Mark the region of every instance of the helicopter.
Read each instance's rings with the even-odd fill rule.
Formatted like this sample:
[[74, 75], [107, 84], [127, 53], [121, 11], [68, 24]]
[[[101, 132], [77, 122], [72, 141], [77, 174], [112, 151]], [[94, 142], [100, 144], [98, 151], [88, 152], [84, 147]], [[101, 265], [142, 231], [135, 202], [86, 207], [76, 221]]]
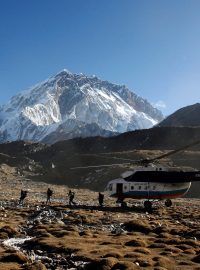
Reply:
[[[121, 204], [122, 207], [126, 207], [127, 203], [123, 200], [128, 199], [144, 199], [144, 208], [148, 211], [152, 209], [152, 202], [155, 200], [165, 200], [165, 206], [170, 207], [172, 204], [172, 199], [184, 196], [189, 190], [191, 186], [191, 182], [196, 181], [200, 181], [200, 171], [194, 170], [183, 170], [182, 168], [174, 167], [167, 167], [160, 165], [155, 164], [154, 162], [164, 158], [184, 150], [200, 143], [200, 140], [180, 148], [158, 156], [152, 159], [130, 160], [132, 163], [128, 162], [122, 164], [133, 164], [137, 165], [133, 170], [125, 171], [119, 178], [109, 181], [104, 191], [108, 192], [109, 196], [116, 198], [117, 200], [116, 202]], [[102, 167], [107, 167], [115, 165], [119, 166], [120, 164], [111, 164], [109, 165], [102, 165], [82, 167], [76, 167], [71, 169], [97, 168]]]

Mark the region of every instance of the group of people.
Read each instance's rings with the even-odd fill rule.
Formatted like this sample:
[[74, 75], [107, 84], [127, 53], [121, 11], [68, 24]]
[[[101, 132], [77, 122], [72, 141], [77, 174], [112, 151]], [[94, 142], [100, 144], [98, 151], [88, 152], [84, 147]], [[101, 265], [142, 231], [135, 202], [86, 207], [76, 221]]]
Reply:
[[[75, 192], [74, 192], [70, 190], [69, 189], [68, 195], [69, 203], [70, 207], [72, 205], [76, 205], [75, 201], [74, 203]], [[24, 203], [25, 198], [27, 197], [27, 193], [29, 193], [25, 190], [21, 190], [19, 201], [19, 205], [23, 205]], [[49, 187], [47, 190], [47, 197], [46, 204], [50, 204], [51, 202], [51, 198], [53, 194], [53, 189], [52, 191]], [[104, 193], [103, 195], [100, 191], [98, 196], [99, 206], [103, 207], [104, 201]]]
[[[72, 203], [74, 206], [76, 203], [74, 201], [75, 193], [70, 190], [69, 191], [68, 196], [69, 200], [69, 204], [71, 207]], [[104, 194], [103, 194], [99, 192], [98, 200], [99, 202], [99, 206], [103, 207], [104, 201]]]

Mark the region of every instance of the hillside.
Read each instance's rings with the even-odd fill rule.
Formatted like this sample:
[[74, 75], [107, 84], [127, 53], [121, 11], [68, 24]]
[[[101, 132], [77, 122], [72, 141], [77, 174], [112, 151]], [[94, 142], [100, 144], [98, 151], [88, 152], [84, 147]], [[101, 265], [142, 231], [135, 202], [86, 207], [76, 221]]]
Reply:
[[[73, 187], [82, 187], [97, 190], [103, 190], [108, 181], [119, 176], [122, 172], [130, 168], [130, 165], [126, 165], [106, 167], [82, 169], [71, 170], [73, 167], [120, 163], [132, 161], [144, 158], [150, 158], [158, 156], [167, 151], [178, 148], [196, 141], [200, 139], [200, 128], [157, 128], [136, 131], [126, 133], [110, 138], [97, 137], [81, 139], [75, 139], [59, 142], [50, 146], [43, 144], [19, 141], [2, 144], [0, 146], [0, 156], [1, 164], [6, 164], [11, 167], [16, 169], [15, 174], [23, 176], [36, 181], [44, 181], [48, 183], [63, 184]], [[160, 161], [168, 166], [173, 161], [174, 165], [192, 167], [200, 170], [200, 165], [199, 161], [200, 155], [200, 144]], [[196, 187], [192, 194], [199, 197]]]
[[200, 103], [196, 103], [196, 104], [184, 107], [178, 110], [169, 116], [158, 124], [159, 127], [166, 127], [164, 126], [172, 127], [199, 127], [200, 125]]

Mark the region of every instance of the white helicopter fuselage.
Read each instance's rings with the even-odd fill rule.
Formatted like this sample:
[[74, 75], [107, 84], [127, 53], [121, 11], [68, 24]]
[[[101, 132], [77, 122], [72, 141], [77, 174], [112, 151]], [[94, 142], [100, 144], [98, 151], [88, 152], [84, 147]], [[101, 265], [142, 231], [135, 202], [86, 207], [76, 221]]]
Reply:
[[168, 199], [181, 197], [187, 193], [191, 185], [191, 182], [178, 183], [174, 182], [174, 183], [142, 182], [128, 182], [123, 179], [123, 178], [119, 178], [113, 180], [109, 182], [106, 188], [106, 190], [109, 194], [111, 197], [115, 197], [119, 199], [131, 198], [134, 199]]
[[[126, 198], [141, 199], [168, 199], [181, 197], [187, 193], [191, 185], [190, 181], [181, 182], [176, 180], [175, 178], [170, 178], [170, 182], [163, 182], [161, 178], [160, 181], [148, 181], [148, 172], [156, 174], [155, 176], [158, 174], [162, 176], [167, 172], [169, 172], [168, 168], [165, 168], [161, 166], [157, 167], [153, 166], [139, 167], [132, 171], [128, 171], [122, 174], [122, 178], [119, 178], [109, 181], [107, 185], [106, 190], [111, 197], [115, 197], [122, 201]], [[147, 179], [137, 180], [137, 175], [141, 177], [141, 173], [143, 175], [144, 171], [147, 174]], [[136, 179], [135, 181], [131, 179]], [[135, 178], [133, 177], [135, 174]]]

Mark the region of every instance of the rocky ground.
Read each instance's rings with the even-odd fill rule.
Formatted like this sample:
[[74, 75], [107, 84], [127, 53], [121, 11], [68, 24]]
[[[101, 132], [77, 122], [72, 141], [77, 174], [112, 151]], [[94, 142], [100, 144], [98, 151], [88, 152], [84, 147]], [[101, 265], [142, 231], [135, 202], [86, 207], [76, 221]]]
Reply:
[[[8, 179], [1, 174], [0, 187], [0, 269], [4, 270], [11, 269], [15, 270], [19, 269], [42, 270], [48, 269], [57, 270], [69, 269], [104, 270], [131, 269], [162, 270], [166, 269], [170, 270], [189, 269], [200, 270], [200, 214], [199, 209], [200, 199], [177, 199], [171, 208], [164, 207], [162, 203], [155, 203], [152, 214], [145, 212], [141, 202], [129, 200], [127, 209], [122, 209], [115, 205], [115, 201], [105, 196], [105, 207], [99, 207], [97, 199], [98, 193], [83, 189], [75, 190], [75, 206], [68, 206], [67, 194], [69, 190], [66, 186], [49, 185], [41, 182], [36, 183], [29, 180], [15, 177]], [[17, 205], [21, 189], [29, 190], [24, 206]], [[51, 205], [46, 205], [46, 191], [49, 186], [54, 191]]]

